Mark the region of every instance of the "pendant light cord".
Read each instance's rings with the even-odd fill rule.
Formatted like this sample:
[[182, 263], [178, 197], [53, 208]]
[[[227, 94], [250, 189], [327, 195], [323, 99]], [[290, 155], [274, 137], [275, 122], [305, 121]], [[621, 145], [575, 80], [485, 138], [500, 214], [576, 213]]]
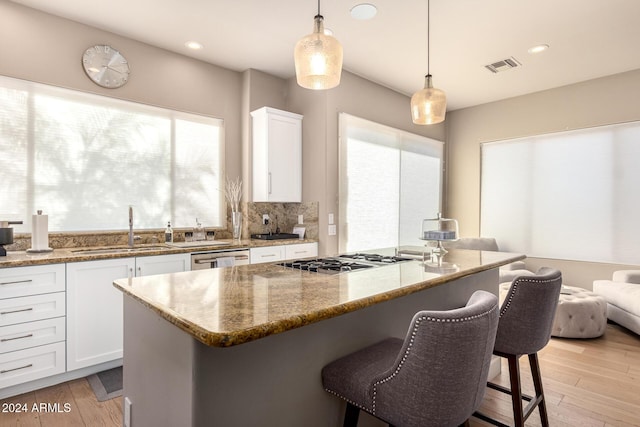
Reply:
[[427, 55], [427, 75], [430, 75], [430, 0], [427, 0], [427, 46], [428, 50]]
[[320, 15], [320, 0], [318, 0], [318, 11], [317, 15]]

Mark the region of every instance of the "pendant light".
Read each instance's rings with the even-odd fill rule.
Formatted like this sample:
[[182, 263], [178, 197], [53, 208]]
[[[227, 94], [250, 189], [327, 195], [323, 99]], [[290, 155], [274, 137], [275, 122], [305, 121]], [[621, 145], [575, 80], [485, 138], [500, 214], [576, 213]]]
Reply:
[[432, 77], [429, 71], [429, 58], [430, 54], [429, 35], [430, 27], [429, 18], [430, 0], [427, 0], [427, 74], [425, 77], [425, 84], [423, 89], [413, 94], [411, 101], [411, 112], [413, 123], [423, 125], [435, 124], [444, 121], [446, 110], [446, 94], [441, 90], [433, 87], [432, 81]]
[[318, 12], [314, 19], [314, 27], [313, 32], [299, 40], [295, 46], [294, 57], [297, 82], [301, 87], [317, 90], [329, 89], [335, 87], [340, 83], [343, 55], [343, 50], [341, 45], [337, 39], [324, 33], [323, 17], [320, 13], [320, 0], [318, 0]]

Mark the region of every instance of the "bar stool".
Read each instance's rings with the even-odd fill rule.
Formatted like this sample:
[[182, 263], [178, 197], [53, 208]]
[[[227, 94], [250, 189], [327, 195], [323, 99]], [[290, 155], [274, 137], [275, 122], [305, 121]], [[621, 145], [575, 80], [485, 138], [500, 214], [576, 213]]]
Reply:
[[448, 311], [420, 311], [414, 316], [405, 339], [390, 338], [331, 362], [322, 369], [322, 379], [325, 390], [348, 402], [343, 426], [356, 426], [361, 409], [392, 425], [407, 427], [439, 427], [465, 424], [481, 403], [485, 391], [491, 357], [495, 339], [499, 314], [497, 296], [484, 291], [475, 291], [465, 307]]
[[[500, 309], [500, 319], [493, 354], [507, 359], [509, 367], [510, 389], [488, 381], [487, 386], [498, 391], [511, 395], [514, 421], [516, 427], [524, 426], [525, 421], [538, 406], [542, 426], [549, 426], [543, 391], [541, 374], [537, 356], [537, 352], [546, 346], [550, 338], [562, 283], [561, 271], [544, 267], [531, 276], [521, 276], [514, 279], [507, 295]], [[536, 396], [522, 395], [519, 365], [519, 358], [524, 355], [528, 355]], [[507, 427], [507, 425], [478, 412], [473, 415], [496, 426]], [[529, 403], [523, 410], [523, 400]]]

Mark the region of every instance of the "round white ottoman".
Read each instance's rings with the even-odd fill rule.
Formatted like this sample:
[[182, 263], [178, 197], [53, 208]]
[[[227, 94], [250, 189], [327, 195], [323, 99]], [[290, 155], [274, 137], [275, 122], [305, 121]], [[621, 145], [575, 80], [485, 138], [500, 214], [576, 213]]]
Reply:
[[561, 291], [552, 330], [552, 336], [570, 338], [595, 338], [603, 335], [605, 331], [607, 322], [607, 304], [604, 298], [594, 293], [582, 288], [567, 286], [563, 285]]
[[[594, 293], [582, 288], [567, 286], [563, 285], [561, 291], [555, 317], [551, 335], [556, 337], [573, 338], [595, 338], [603, 335], [606, 329], [607, 319], [607, 304], [604, 298]], [[511, 285], [510, 282], [500, 284], [500, 301], [503, 301]]]

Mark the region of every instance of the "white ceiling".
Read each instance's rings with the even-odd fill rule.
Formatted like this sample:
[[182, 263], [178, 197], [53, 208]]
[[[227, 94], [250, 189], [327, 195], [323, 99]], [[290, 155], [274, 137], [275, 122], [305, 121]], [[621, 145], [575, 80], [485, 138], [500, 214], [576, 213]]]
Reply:
[[[435, 86], [446, 91], [449, 111], [640, 68], [640, 0], [431, 0], [431, 70]], [[284, 78], [294, 77], [293, 49], [297, 40], [312, 31], [317, 5], [316, 0], [55, 0], [13, 0], [14, 2], [80, 22], [237, 71], [253, 68]], [[371, 21], [356, 21], [349, 14], [351, 7], [362, 2], [357, 0], [325, 0], [320, 4], [326, 27], [331, 29], [344, 48], [344, 69], [407, 95], [422, 88], [427, 68], [427, 0], [362, 0], [377, 5], [378, 13]], [[493, 75], [484, 65], [514, 56], [523, 66]], [[537, 55], [528, 54], [527, 49], [539, 43], [550, 44], [550, 50]], [[205, 48], [197, 52], [190, 51], [183, 46], [187, 40], [198, 40]]]

